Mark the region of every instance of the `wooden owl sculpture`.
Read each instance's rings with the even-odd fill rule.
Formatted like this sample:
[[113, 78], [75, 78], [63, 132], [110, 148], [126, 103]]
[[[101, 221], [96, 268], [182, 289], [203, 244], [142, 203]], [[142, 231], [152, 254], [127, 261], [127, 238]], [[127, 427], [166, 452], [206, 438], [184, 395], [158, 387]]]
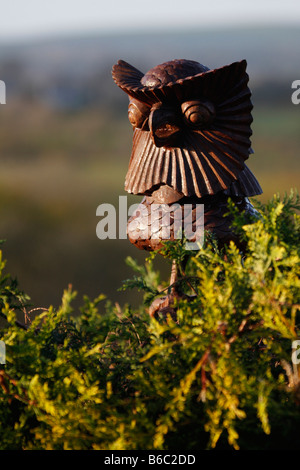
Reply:
[[[180, 209], [187, 205], [191, 208], [192, 226], [197, 222], [196, 204], [204, 204], [204, 229], [213, 232], [221, 246], [233, 239], [239, 245], [239, 241], [231, 228], [231, 217], [223, 217], [228, 211], [228, 198], [234, 201], [239, 210], [254, 213], [254, 209], [247, 197], [262, 194], [261, 186], [245, 163], [252, 151], [250, 143], [252, 115], [251, 93], [248, 86], [247, 64], [245, 60], [212, 70], [197, 62], [189, 60], [174, 60], [157, 66], [144, 74], [124, 61], [119, 61], [113, 68], [112, 73], [114, 81], [129, 97], [128, 117], [133, 129], [133, 146], [124, 188], [130, 193], [144, 196], [139, 208], [128, 222], [128, 239], [139, 248], [147, 250], [159, 250], [163, 243], [164, 209], [174, 204]], [[177, 214], [173, 211], [168, 219], [169, 239], [176, 238], [173, 228]], [[158, 223], [149, 225], [151, 211], [152, 221], [157, 219]], [[159, 211], [155, 217], [155, 208], [159, 207]]]

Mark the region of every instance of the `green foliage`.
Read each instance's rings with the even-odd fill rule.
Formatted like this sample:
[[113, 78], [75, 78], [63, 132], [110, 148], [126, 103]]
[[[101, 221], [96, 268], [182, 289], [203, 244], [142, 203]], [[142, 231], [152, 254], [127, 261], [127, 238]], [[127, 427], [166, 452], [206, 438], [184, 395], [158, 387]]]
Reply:
[[[177, 301], [177, 321], [169, 317], [150, 318], [144, 305], [134, 312], [129, 305], [121, 307], [108, 301], [101, 295], [93, 301], [85, 297], [80, 315], [74, 315], [71, 308], [76, 293], [66, 289], [59, 309], [50, 308], [35, 318], [27, 329], [21, 329], [15, 321], [17, 308], [13, 298], [8, 298], [6, 292], [8, 279], [2, 273], [0, 278], [2, 311], [8, 322], [0, 331], [0, 339], [6, 343], [6, 364], [0, 367], [0, 449], [104, 449], [108, 450], [157, 449], [278, 449], [297, 448], [299, 444], [298, 430], [300, 417], [300, 390], [297, 366], [291, 363], [291, 343], [299, 337], [300, 282], [299, 237], [300, 231], [299, 198], [293, 194], [281, 200], [277, 195], [266, 206], [259, 206], [260, 217], [252, 224], [236, 216], [235, 225], [247, 241], [248, 250], [242, 257], [234, 243], [221, 253], [209, 240], [199, 252], [192, 252], [187, 265], [178, 282], [197, 292], [197, 297]], [[131, 259], [127, 260], [138, 275], [124, 282], [124, 287], [144, 289], [146, 305], [156, 296], [165, 295], [168, 283], [162, 283], [154, 269], [152, 254], [141, 268]], [[168, 259], [181, 259], [185, 254], [183, 245], [179, 242], [166, 246]]]

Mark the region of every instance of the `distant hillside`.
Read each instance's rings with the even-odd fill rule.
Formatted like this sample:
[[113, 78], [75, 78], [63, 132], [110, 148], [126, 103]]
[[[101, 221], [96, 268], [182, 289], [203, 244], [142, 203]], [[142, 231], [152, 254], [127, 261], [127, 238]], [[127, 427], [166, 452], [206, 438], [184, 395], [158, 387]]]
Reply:
[[[300, 78], [299, 61], [300, 28], [267, 28], [260, 27], [248, 29], [201, 30], [188, 32], [128, 34], [104, 35], [99, 34], [69, 37], [52, 37], [11, 44], [0, 44], [0, 79], [6, 81], [8, 97], [24, 95], [45, 100], [55, 106], [68, 107], [78, 107], [97, 102], [116, 104], [120, 96], [115, 90], [110, 73], [112, 66], [120, 57], [145, 71], [158, 63], [176, 58], [187, 58], [199, 61], [212, 68], [246, 58], [252, 89], [256, 89], [260, 98], [264, 96], [271, 100], [274, 92], [278, 99], [282, 96], [290, 96], [290, 85], [293, 80]], [[258, 92], [263, 85], [263, 93]]]

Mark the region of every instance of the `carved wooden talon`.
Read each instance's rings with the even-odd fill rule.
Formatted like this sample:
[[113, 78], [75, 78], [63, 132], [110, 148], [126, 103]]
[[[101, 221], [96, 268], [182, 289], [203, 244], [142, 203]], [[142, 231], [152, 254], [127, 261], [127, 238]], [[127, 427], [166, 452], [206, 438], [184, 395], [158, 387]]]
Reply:
[[167, 316], [167, 314], [170, 314], [172, 318], [176, 321], [176, 309], [174, 306], [174, 295], [170, 294], [169, 294], [164, 297], [155, 299], [149, 308], [148, 312], [151, 317], [163, 316]]

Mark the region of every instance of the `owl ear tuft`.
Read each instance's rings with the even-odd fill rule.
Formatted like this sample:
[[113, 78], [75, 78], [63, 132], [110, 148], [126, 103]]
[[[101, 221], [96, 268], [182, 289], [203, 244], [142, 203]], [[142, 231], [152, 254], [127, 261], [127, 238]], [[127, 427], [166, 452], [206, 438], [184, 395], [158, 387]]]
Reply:
[[144, 75], [143, 73], [123, 60], [119, 60], [112, 68], [112, 76], [116, 84], [128, 94], [131, 88], [143, 88], [143, 85], [141, 83], [141, 79]]

